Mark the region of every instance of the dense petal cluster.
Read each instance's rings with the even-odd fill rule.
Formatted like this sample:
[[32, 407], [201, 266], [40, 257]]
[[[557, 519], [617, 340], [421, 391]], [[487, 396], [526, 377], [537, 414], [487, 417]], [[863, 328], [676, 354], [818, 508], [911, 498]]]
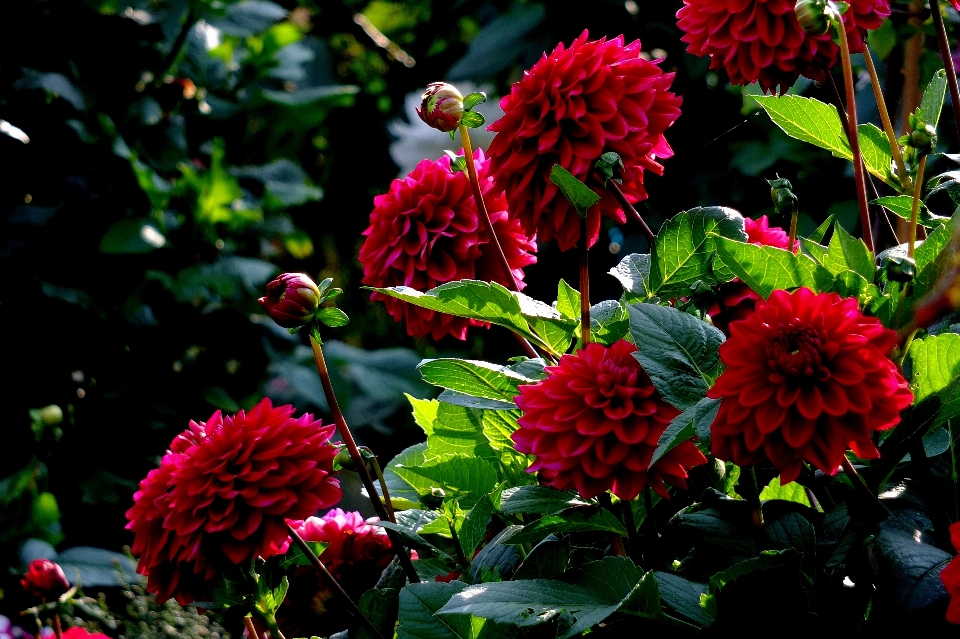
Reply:
[[[478, 279], [507, 284], [491, 243], [480, 220], [468, 176], [461, 171], [451, 170], [449, 157], [443, 157], [436, 161], [424, 160], [404, 180], [394, 180], [387, 193], [376, 197], [359, 256], [364, 271], [363, 284], [376, 287], [407, 286], [422, 291], [459, 279]], [[493, 227], [516, 279], [522, 285], [523, 267], [535, 262], [536, 241], [533, 236], [525, 234], [516, 220], [509, 219], [504, 194], [495, 191], [489, 162], [479, 148], [474, 155], [480, 184]], [[464, 340], [469, 325], [481, 325], [474, 321], [428, 310], [373, 292], [371, 299], [384, 301], [387, 310], [396, 321], [405, 320], [409, 335], [439, 339], [449, 334]]]
[[[940, 573], [940, 578], [943, 584], [951, 598], [947, 611], [946, 616], [947, 621], [956, 624], [960, 624], [960, 555], [954, 557], [944, 569]], [[951, 542], [955, 550], [960, 552], [960, 523], [953, 523], [949, 529]]]
[[[718, 290], [719, 300], [712, 305], [708, 312], [714, 325], [729, 336], [729, 324], [734, 321], [744, 319], [754, 311], [755, 304], [761, 297], [738, 278], [720, 285]], [[756, 220], [744, 218], [745, 231], [748, 237], [747, 241], [755, 245], [776, 247], [786, 250], [789, 244], [789, 236], [781, 227], [770, 227], [768, 218], [765, 214]], [[800, 249], [800, 242], [795, 240], [792, 250], [795, 254]]]
[[218, 410], [205, 422], [191, 422], [189, 428], [175, 438], [159, 467], [149, 473], [134, 496], [134, 505], [126, 514], [135, 537], [132, 548], [139, 557], [138, 571], [148, 577], [148, 591], [156, 593], [159, 602], [175, 597], [182, 605], [205, 598], [210, 581], [225, 563], [240, 564], [256, 556], [268, 557], [285, 550], [289, 542], [284, 519], [304, 519], [322, 508], [336, 504], [341, 496], [338, 480], [331, 476], [336, 449], [328, 442], [336, 427], [323, 426], [308, 413], [294, 420], [292, 406], [274, 407], [268, 398], [253, 408], [224, 418]]
[[[498, 188], [504, 188], [512, 215], [521, 220], [527, 233], [536, 231], [542, 241], [556, 238], [561, 251], [574, 247], [580, 234], [579, 215], [548, 177], [553, 166], [559, 164], [583, 182], [589, 183], [593, 166], [604, 152], [615, 151], [624, 163], [621, 188], [629, 201], [636, 202], [647, 198], [643, 182], [645, 170], [663, 174], [657, 158], [668, 158], [674, 153], [662, 134], [680, 115], [681, 98], [668, 91], [674, 74], [663, 72], [655, 63], [643, 58], [639, 40], [625, 45], [622, 37], [589, 41], [586, 31], [567, 48], [562, 43], [538, 61], [500, 102], [505, 115], [488, 128], [498, 133], [488, 149]], [[602, 198], [598, 204], [601, 214], [624, 223], [625, 217], [614, 195], [595, 186]], [[601, 223], [598, 215], [590, 215], [588, 232], [591, 245], [596, 241]]]
[[715, 456], [744, 466], [770, 461], [781, 473], [781, 484], [795, 480], [800, 473], [804, 459], [826, 473], [836, 472], [849, 446], [860, 458], [875, 458], [880, 455], [871, 438], [871, 431], [893, 428], [900, 420], [900, 411], [910, 405], [912, 398], [908, 385], [887, 354], [896, 343], [896, 332], [884, 328], [876, 318], [866, 317], [859, 311], [856, 299], [801, 288], [793, 293], [774, 291], [767, 302], [758, 302], [754, 313], [746, 319], [730, 324], [730, 338], [720, 346], [720, 357], [727, 368], [707, 394], [711, 398], [723, 398], [712, 428], [712, 450]]
[[62, 569], [58, 564], [46, 559], [35, 559], [29, 564], [28, 569], [21, 579], [21, 586], [30, 594], [46, 601], [52, 601], [57, 599], [69, 589], [70, 585]]
[[527, 472], [538, 472], [542, 481], [558, 489], [574, 488], [582, 495], [589, 498], [609, 490], [622, 499], [633, 499], [647, 484], [664, 497], [669, 497], [664, 482], [686, 489], [687, 469], [707, 461], [693, 442], [687, 441], [676, 447], [648, 468], [660, 436], [679, 411], [664, 401], [632, 354], [637, 347], [622, 340], [608, 347], [593, 342], [573, 355], [564, 355], [557, 366], [546, 367], [547, 378], [535, 384], [520, 386], [516, 404], [525, 414], [518, 420], [520, 427], [512, 435], [517, 451], [537, 456]]
[[293, 527], [304, 540], [314, 542], [324, 542], [328, 545], [320, 556], [321, 560], [335, 577], [341, 578], [362, 569], [368, 572], [375, 571], [377, 577], [390, 561], [393, 553], [389, 538], [382, 527], [367, 524], [359, 512], [345, 512], [338, 508], [330, 511], [322, 517], [311, 517], [303, 521], [290, 522]]
[[75, 626], [67, 630], [62, 633], [62, 639], [111, 639], [108, 635], [100, 633], [93, 633], [79, 626]]
[[[681, 39], [689, 45], [686, 51], [699, 56], [710, 56], [712, 69], [725, 69], [732, 83], [744, 85], [758, 81], [764, 91], [774, 91], [777, 87], [783, 93], [802, 75], [817, 80], [824, 80], [826, 71], [836, 65], [839, 59], [839, 49], [828, 33], [818, 36], [806, 34], [799, 25], [794, 10], [795, 0], [684, 0], [684, 5], [677, 13], [679, 27], [684, 33]], [[849, 0], [850, 9], [842, 16], [851, 52], [861, 52], [866, 31], [878, 28], [884, 18], [890, 14], [889, 0]]]

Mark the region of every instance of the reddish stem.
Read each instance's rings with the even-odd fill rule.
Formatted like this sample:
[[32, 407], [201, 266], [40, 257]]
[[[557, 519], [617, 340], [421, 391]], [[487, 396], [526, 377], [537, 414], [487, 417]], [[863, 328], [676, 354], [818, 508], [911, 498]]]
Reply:
[[[364, 460], [340, 409], [331, 383], [328, 371], [319, 342], [311, 335], [310, 340], [313, 351], [316, 366], [328, 404], [342, 438], [377, 514], [383, 521], [392, 521], [388, 511], [379, 497], [371, 476], [366, 467]], [[420, 580], [404, 547], [398, 535], [395, 531], [388, 529], [386, 531], [391, 541], [393, 549], [407, 578], [413, 583], [418, 583]]]
[[589, 242], [587, 218], [589, 211], [580, 219], [580, 229], [581, 233], [579, 238], [578, 245], [580, 256], [580, 292], [581, 314], [581, 329], [582, 343], [584, 347], [591, 342], [590, 315], [589, 286], [588, 240]]
[[60, 619], [59, 614], [54, 614], [52, 621], [53, 628], [56, 639], [62, 639], [62, 628]]
[[244, 616], [244, 624], [250, 639], [262, 639], [261, 635], [257, 630], [250, 616]]
[[938, 0], [931, 0], [931, 11], [937, 35], [939, 48], [946, 73], [955, 117], [955, 123], [958, 129], [958, 136], [960, 136], [960, 91], [958, 85], [955, 67], [950, 49]]
[[608, 180], [607, 185], [612, 191], [624, 211], [641, 226], [641, 229], [650, 242], [654, 242], [655, 235], [642, 217], [633, 205], [627, 200], [618, 183], [613, 180]]

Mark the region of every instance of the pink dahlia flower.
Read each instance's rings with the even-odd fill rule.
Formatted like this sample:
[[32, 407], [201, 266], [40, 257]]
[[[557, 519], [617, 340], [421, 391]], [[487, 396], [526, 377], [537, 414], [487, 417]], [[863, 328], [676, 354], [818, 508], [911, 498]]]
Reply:
[[[956, 624], [960, 624], [960, 554], [952, 559], [949, 563], [940, 573], [940, 578], [944, 586], [951, 598], [947, 611], [946, 616], [947, 621]], [[953, 523], [949, 529], [951, 542], [955, 550], [960, 551], [960, 523]]]
[[62, 639], [111, 639], [108, 635], [100, 633], [93, 633], [81, 627], [77, 626], [78, 627], [73, 627], [67, 630], [62, 633]]
[[[496, 175], [497, 187], [505, 190], [512, 215], [520, 220], [528, 234], [536, 231], [542, 242], [555, 238], [562, 251], [575, 247], [580, 234], [579, 215], [549, 178], [552, 166], [558, 164], [589, 185], [594, 164], [604, 152], [615, 151], [623, 160], [622, 189], [628, 200], [634, 203], [648, 198], [643, 183], [645, 169], [661, 175], [663, 168], [656, 159], [670, 157], [674, 153], [662, 134], [680, 115], [681, 98], [668, 91], [674, 74], [662, 72], [656, 63], [643, 59], [639, 40], [624, 46], [623, 37], [590, 41], [586, 31], [567, 48], [562, 43], [539, 60], [499, 103], [505, 114], [488, 128], [498, 133], [489, 147], [492, 174]], [[602, 196], [598, 206], [602, 215], [624, 223], [626, 219], [614, 196], [595, 185], [594, 190]], [[598, 215], [589, 216], [589, 244], [596, 242], [601, 221]]]
[[[711, 57], [711, 69], [725, 69], [732, 83], [743, 85], [758, 82], [765, 92], [773, 92], [777, 87], [783, 93], [802, 75], [817, 80], [823, 80], [825, 71], [838, 64], [839, 48], [828, 35], [816, 36], [806, 34], [799, 25], [794, 10], [795, 0], [684, 0], [684, 5], [677, 13], [679, 28], [685, 33], [681, 39], [689, 45], [687, 51], [695, 55]], [[889, 0], [849, 0], [850, 9], [842, 16], [852, 53], [862, 52], [866, 31], [878, 28], [884, 18], [890, 15]]]
[[334, 576], [340, 578], [354, 572], [361, 567], [369, 572], [376, 571], [377, 576], [389, 563], [393, 555], [391, 543], [383, 527], [366, 524], [359, 512], [345, 512], [337, 507], [321, 517], [311, 517], [303, 521], [290, 521], [293, 527], [304, 540], [312, 542], [325, 542], [329, 544], [320, 556], [321, 560]]
[[792, 293], [774, 290], [768, 301], [758, 301], [755, 312], [746, 319], [730, 324], [731, 337], [720, 346], [720, 358], [727, 367], [707, 394], [711, 398], [723, 398], [712, 428], [712, 449], [714, 456], [746, 466], [769, 461], [780, 471], [781, 483], [788, 483], [799, 477], [804, 459], [825, 472], [835, 473], [849, 447], [861, 458], [877, 458], [879, 454], [871, 439], [871, 431], [891, 428], [900, 421], [900, 411], [910, 405], [913, 397], [905, 380], [887, 355], [896, 343], [896, 332], [884, 328], [876, 318], [863, 316], [853, 298], [841, 299], [836, 293], [816, 294], [804, 287]]
[[[443, 157], [436, 161], [423, 160], [404, 180], [393, 180], [388, 193], [375, 197], [375, 204], [359, 255], [364, 271], [363, 284], [377, 287], [406, 286], [422, 291], [456, 280], [477, 279], [507, 284], [488, 237], [479, 218], [468, 177], [464, 172], [451, 170], [449, 157]], [[536, 240], [522, 231], [518, 222], [508, 218], [506, 199], [494, 189], [489, 162], [479, 148], [474, 154], [480, 183], [493, 227], [516, 279], [522, 286], [523, 267], [535, 262]], [[483, 325], [475, 321], [427, 310], [374, 292], [370, 299], [383, 301], [387, 310], [396, 321], [405, 320], [408, 333], [413, 336], [440, 338], [448, 334], [464, 340], [469, 325]]]
[[[754, 311], [755, 303], [762, 298], [738, 278], [720, 285], [718, 292], [721, 299], [712, 305], [708, 312], [715, 326], [729, 336], [729, 322], [744, 319]], [[762, 246], [771, 246], [787, 250], [789, 243], [789, 236], [781, 227], [769, 227], [768, 217], [764, 215], [756, 220], [744, 217], [745, 229], [749, 243]], [[792, 250], [795, 254], [800, 249], [800, 242], [795, 240]]]
[[267, 557], [285, 551], [289, 542], [284, 519], [301, 519], [338, 502], [341, 496], [338, 480], [331, 476], [336, 449], [328, 442], [336, 427], [323, 426], [308, 413], [294, 420], [292, 406], [275, 407], [266, 398], [251, 410], [224, 418], [218, 410], [205, 422], [194, 422], [173, 441], [159, 468], [149, 473], [134, 496], [134, 505], [126, 514], [134, 535], [133, 552], [140, 556], [137, 570], [148, 577], [148, 591], [156, 593], [160, 603], [174, 596], [181, 605], [207, 597], [208, 583], [225, 563], [240, 564], [256, 556]]
[[706, 459], [693, 442], [687, 441], [673, 449], [648, 468], [660, 436], [679, 411], [661, 398], [637, 360], [632, 355], [637, 347], [621, 340], [608, 347], [593, 342], [573, 355], [564, 355], [557, 366], [547, 367], [547, 378], [535, 384], [520, 386], [516, 404], [525, 413], [518, 421], [520, 428], [511, 435], [517, 451], [538, 457], [527, 472], [539, 472], [541, 481], [558, 489], [574, 488], [588, 499], [610, 489], [621, 499], [633, 499], [647, 484], [664, 497], [670, 497], [663, 482], [685, 489], [688, 468], [705, 463]]

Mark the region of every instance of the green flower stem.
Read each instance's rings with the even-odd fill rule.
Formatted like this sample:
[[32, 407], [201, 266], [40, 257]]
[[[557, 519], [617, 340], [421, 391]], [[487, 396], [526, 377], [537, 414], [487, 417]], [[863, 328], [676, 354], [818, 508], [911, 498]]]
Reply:
[[637, 525], [633, 514], [632, 505], [632, 501], [624, 500], [620, 502], [623, 522], [628, 532], [628, 547], [630, 558], [635, 558], [639, 553], [640, 544], [639, 543]]
[[659, 531], [653, 511], [652, 490], [649, 486], [645, 486], [643, 490], [645, 513], [645, 518], [644, 522], [647, 529], [647, 535], [650, 544], [651, 550], [646, 558], [649, 565], [650, 569], [659, 569], [663, 568], [662, 563], [663, 554], [661, 548]]
[[642, 217], [636, 209], [633, 204], [629, 202], [620, 187], [618, 183], [613, 180], [608, 180], [607, 185], [612, 191], [624, 211], [641, 226], [641, 230], [651, 243], [655, 240], [655, 235]]
[[272, 612], [264, 617], [264, 620], [266, 623], [270, 632], [271, 639], [286, 639], [280, 630], [275, 617]]
[[[467, 126], [460, 124], [459, 130], [465, 155], [465, 161], [473, 195], [478, 211], [479, 220], [487, 235], [503, 274], [510, 290], [518, 292], [520, 289], [511, 269], [495, 232], [484, 201], [474, 160], [474, 154]], [[538, 358], [539, 354], [527, 340], [521, 336], [514, 334], [529, 358]]]
[[302, 550], [322, 579], [326, 581], [342, 599], [352, 614], [369, 632], [376, 639], [383, 639], [381, 633], [363, 613], [358, 606], [342, 587], [336, 579], [323, 564], [313, 550], [287, 522], [288, 533], [296, 545]]
[[788, 237], [788, 250], [793, 251], [797, 232], [797, 226], [799, 211], [798, 207], [794, 206], [791, 218], [791, 222]]
[[926, 156], [922, 156], [918, 165], [916, 178], [914, 187], [911, 217], [909, 228], [908, 243], [908, 257], [913, 258], [917, 236], [918, 214], [926, 161]]
[[188, 10], [180, 30], [177, 35], [175, 40], [167, 54], [165, 55], [158, 68], [159, 72], [156, 77], [157, 80], [162, 80], [164, 76], [168, 75], [177, 59], [196, 20], [196, 14], [194, 8], [194, 2], [191, 0], [188, 3]]
[[[340, 409], [335, 395], [320, 344], [311, 333], [310, 340], [317, 369], [328, 405], [336, 423], [341, 436], [377, 514], [381, 520], [390, 521], [389, 514], [378, 494], [371, 476], [367, 469], [359, 449]], [[387, 533], [391, 541], [393, 549], [408, 580], [417, 584], [420, 580], [402, 543], [398, 534], [394, 531], [387, 529]]]
[[448, 520], [448, 528], [450, 532], [458, 564], [463, 574], [469, 573], [470, 568], [470, 564], [465, 555], [456, 530], [455, 520]]
[[369, 452], [371, 456], [368, 458], [371, 463], [380, 485], [386, 509], [388, 513], [389, 519], [392, 523], [396, 523], [395, 515], [388, 488], [382, 470], [376, 457], [368, 447], [361, 447], [362, 450]]
[[581, 334], [583, 347], [590, 343], [591, 339], [590, 318], [589, 283], [588, 240], [588, 231], [587, 216], [591, 213], [587, 211], [586, 215], [582, 216], [580, 220], [580, 237], [578, 242], [578, 246], [580, 255], [580, 291], [581, 313]]
[[897, 168], [897, 176], [904, 191], [911, 189], [912, 183], [907, 171], [899, 145], [889, 115], [872, 56], [866, 42], [864, 42], [864, 49], [863, 56], [865, 61], [884, 130], [891, 148], [891, 152]]
[[[627, 556], [620, 534], [612, 531], [609, 535], [612, 549], [616, 556], [625, 557]], [[600, 506], [609, 512], [613, 513], [613, 506], [610, 493], [606, 491], [597, 496], [597, 500]]]
[[848, 118], [848, 131], [856, 181], [857, 197], [860, 211], [863, 240], [869, 250], [874, 253], [874, 244], [867, 200], [866, 181], [861, 151], [859, 144], [854, 82], [848, 41], [841, 17], [836, 14], [837, 31], [839, 35], [841, 55], [846, 96], [846, 107]]
[[740, 491], [751, 506], [751, 524], [754, 529], [758, 530], [762, 530], [764, 526], [764, 522], [759, 494], [759, 490], [754, 467], [750, 465], [744, 473], [741, 468], [741, 478], [745, 480]]
[[940, 11], [939, 0], [930, 0], [931, 12], [937, 36], [939, 48], [946, 73], [955, 117], [955, 122], [958, 129], [958, 136], [960, 136], [960, 90], [958, 86], [956, 73], [942, 16]]
[[260, 634], [257, 630], [254, 624], [250, 615], [244, 616], [244, 624], [250, 639], [262, 639]]
[[875, 492], [869, 488], [847, 457], [844, 455], [841, 465], [844, 471], [848, 476], [856, 489], [875, 510], [876, 521], [882, 521], [892, 514], [888, 507], [881, 502]]

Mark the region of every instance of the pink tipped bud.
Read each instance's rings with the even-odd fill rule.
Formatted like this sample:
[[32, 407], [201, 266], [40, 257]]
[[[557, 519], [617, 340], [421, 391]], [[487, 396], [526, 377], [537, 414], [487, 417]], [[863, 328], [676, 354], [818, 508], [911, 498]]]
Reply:
[[21, 580], [21, 584], [28, 593], [48, 601], [56, 600], [71, 587], [62, 569], [58, 564], [46, 559], [36, 559], [30, 563], [28, 570]]
[[302, 326], [309, 322], [318, 309], [321, 299], [321, 293], [315, 282], [305, 274], [299, 273], [284, 273], [266, 285], [266, 297], [259, 298], [258, 302], [264, 307], [272, 319], [280, 326], [286, 328], [294, 328]]
[[417, 108], [417, 113], [424, 122], [434, 128], [444, 132], [449, 132], [456, 129], [460, 123], [465, 111], [462, 94], [452, 85], [447, 83], [437, 82], [430, 84], [422, 96], [421, 106]]

